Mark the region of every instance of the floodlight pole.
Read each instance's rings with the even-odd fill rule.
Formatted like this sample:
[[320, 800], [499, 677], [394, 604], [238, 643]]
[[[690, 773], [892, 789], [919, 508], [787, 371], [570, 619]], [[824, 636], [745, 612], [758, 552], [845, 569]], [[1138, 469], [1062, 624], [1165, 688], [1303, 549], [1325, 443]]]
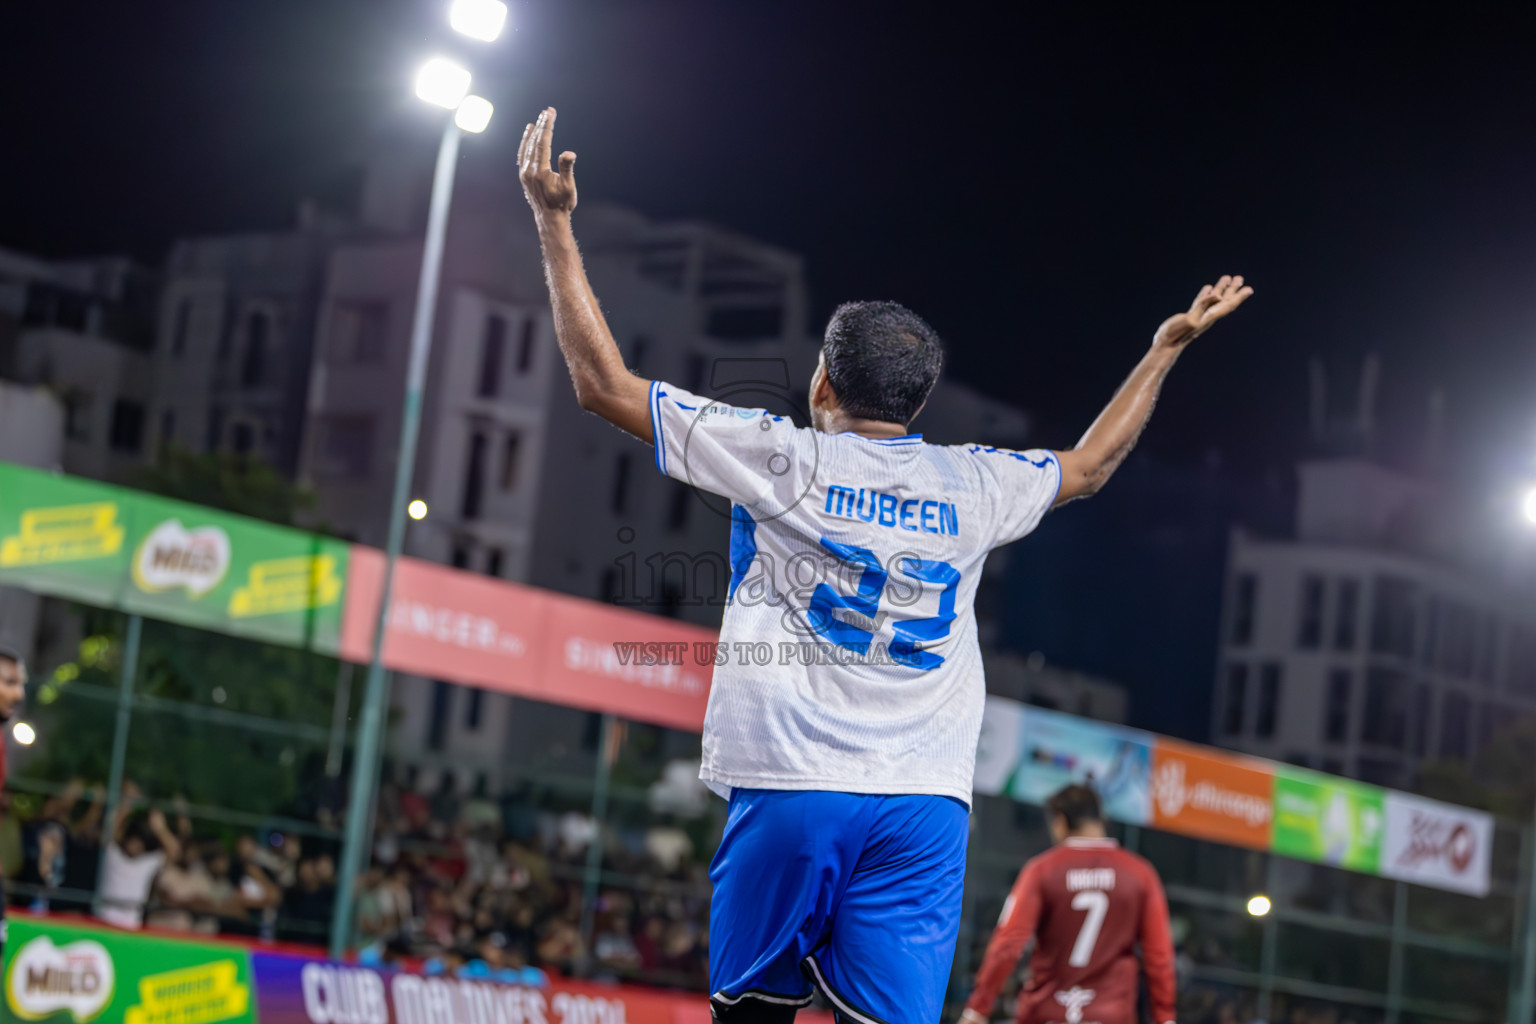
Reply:
[[371, 849], [370, 837], [383, 727], [387, 676], [382, 657], [395, 566], [402, 549], [419, 434], [424, 385], [430, 352], [445, 239], [461, 135], [450, 112], [446, 119], [435, 168], [413, 323], [398, 452], [390, 506], [384, 570], [373, 637], [372, 653], [360, 716], [330, 940], [330, 956], [339, 960], [351, 944], [356, 887]]
[[1525, 905], [1523, 915], [1523, 934], [1520, 982], [1516, 1003], [1508, 1017], [1512, 1024], [1530, 1024], [1536, 1016], [1536, 810], [1531, 823], [1525, 833], [1523, 846], [1530, 865], [1525, 873]]

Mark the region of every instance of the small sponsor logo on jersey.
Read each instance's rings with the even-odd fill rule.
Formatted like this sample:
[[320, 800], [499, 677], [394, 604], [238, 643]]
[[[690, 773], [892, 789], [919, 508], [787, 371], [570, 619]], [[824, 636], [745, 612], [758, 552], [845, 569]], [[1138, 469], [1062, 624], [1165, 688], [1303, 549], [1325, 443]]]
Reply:
[[172, 519], [161, 523], [147, 535], [135, 554], [132, 569], [135, 582], [145, 592], [161, 592], [183, 586], [193, 598], [200, 598], [217, 587], [227, 572], [231, 557], [231, 545], [227, 533], [219, 527], [207, 526], [188, 531], [179, 520]]
[[1055, 993], [1055, 999], [1065, 1010], [1066, 1024], [1083, 1024], [1084, 1011], [1093, 1001], [1096, 995], [1095, 990], [1075, 986], [1071, 989]]
[[1099, 890], [1109, 891], [1115, 889], [1116, 871], [1112, 868], [1094, 868], [1090, 869], [1069, 869], [1066, 874], [1066, 886], [1068, 891]]
[[111, 956], [99, 942], [83, 940], [56, 947], [49, 937], [39, 936], [26, 943], [16, 955], [9, 968], [6, 979], [6, 998], [11, 1010], [24, 1020], [39, 1020], [67, 1010], [79, 1024], [93, 1020], [101, 1014], [111, 1000], [114, 989], [114, 966]]

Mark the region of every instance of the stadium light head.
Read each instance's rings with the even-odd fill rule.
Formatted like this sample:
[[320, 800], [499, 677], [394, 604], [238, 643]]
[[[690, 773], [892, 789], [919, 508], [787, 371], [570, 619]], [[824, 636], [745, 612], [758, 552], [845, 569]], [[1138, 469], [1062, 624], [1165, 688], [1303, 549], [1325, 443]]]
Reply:
[[478, 134], [486, 129], [492, 118], [494, 107], [489, 101], [477, 95], [468, 95], [459, 105], [455, 114], [455, 124], [463, 131]]
[[1262, 894], [1258, 894], [1251, 897], [1247, 904], [1247, 912], [1254, 917], [1265, 917], [1272, 908], [1271, 900]]
[[414, 520], [420, 521], [428, 516], [428, 505], [424, 500], [416, 499], [410, 502], [407, 507], [407, 514]]
[[469, 71], [453, 61], [441, 57], [428, 60], [418, 71], [415, 81], [415, 94], [425, 102], [454, 111], [469, 92], [472, 77]]
[[450, 25], [460, 33], [480, 41], [491, 42], [499, 38], [507, 20], [508, 6], [500, 0], [454, 0], [449, 11]]
[[1529, 524], [1536, 525], [1536, 484], [1526, 490], [1522, 498], [1521, 507], [1524, 518]]
[[29, 746], [36, 740], [36, 732], [33, 726], [24, 721], [17, 721], [12, 730], [13, 736], [18, 743], [24, 746]]

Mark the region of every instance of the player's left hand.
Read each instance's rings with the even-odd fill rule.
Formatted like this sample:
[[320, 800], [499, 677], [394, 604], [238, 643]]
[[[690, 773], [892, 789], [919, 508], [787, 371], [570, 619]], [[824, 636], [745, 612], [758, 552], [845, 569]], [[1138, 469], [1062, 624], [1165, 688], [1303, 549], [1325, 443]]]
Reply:
[[1244, 277], [1223, 275], [1215, 285], [1206, 285], [1199, 292], [1189, 310], [1171, 317], [1160, 326], [1154, 338], [1154, 347], [1177, 351], [1237, 308], [1253, 294], [1253, 287], [1244, 285]]
[[535, 122], [526, 126], [518, 152], [519, 175], [527, 200], [537, 216], [553, 213], [569, 214], [577, 206], [577, 191], [574, 176], [575, 152], [566, 151], [560, 154], [558, 173], [551, 168], [552, 135], [557, 113], [552, 106], [542, 111]]

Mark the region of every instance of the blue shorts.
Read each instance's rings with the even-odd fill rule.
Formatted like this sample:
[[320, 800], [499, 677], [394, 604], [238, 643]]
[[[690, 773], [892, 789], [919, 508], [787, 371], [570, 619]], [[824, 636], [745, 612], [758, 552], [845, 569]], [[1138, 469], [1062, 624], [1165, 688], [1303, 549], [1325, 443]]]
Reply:
[[720, 1012], [749, 999], [790, 1007], [809, 1004], [814, 981], [837, 1010], [840, 1020], [868, 1024], [932, 1024], [939, 1019], [951, 969], [961, 915], [969, 813], [961, 801], [941, 796], [890, 796], [735, 789], [732, 795], [728, 821], [709, 875], [714, 885], [709, 948], [712, 999]]

